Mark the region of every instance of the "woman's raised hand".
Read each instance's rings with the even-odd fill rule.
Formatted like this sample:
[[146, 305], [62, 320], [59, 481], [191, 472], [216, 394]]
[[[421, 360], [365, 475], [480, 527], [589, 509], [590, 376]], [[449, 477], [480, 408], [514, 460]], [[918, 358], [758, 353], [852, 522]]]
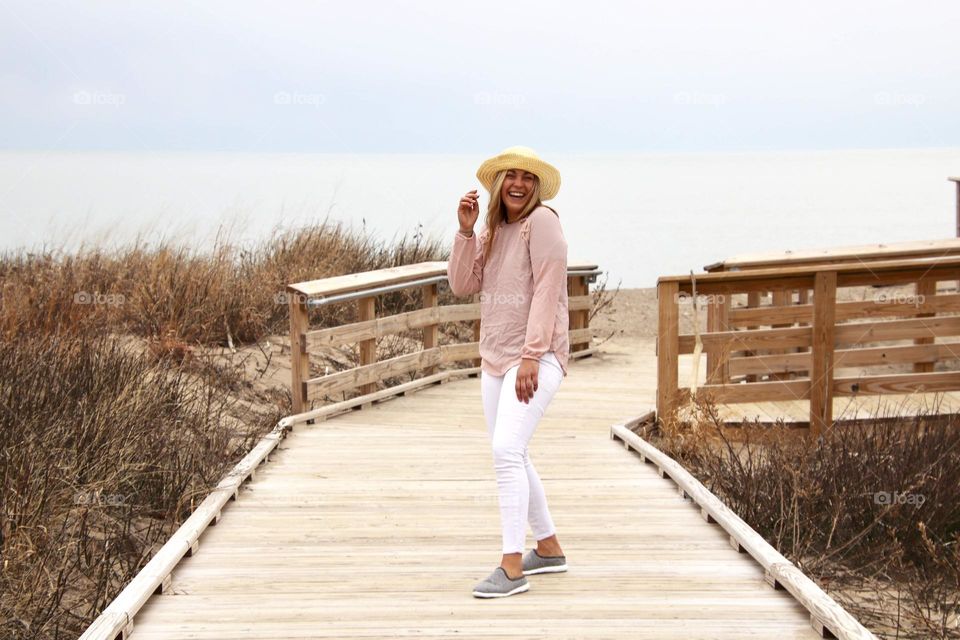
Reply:
[[458, 211], [458, 217], [461, 231], [465, 234], [472, 234], [474, 226], [478, 218], [479, 214], [478, 191], [475, 189], [466, 193], [460, 200]]

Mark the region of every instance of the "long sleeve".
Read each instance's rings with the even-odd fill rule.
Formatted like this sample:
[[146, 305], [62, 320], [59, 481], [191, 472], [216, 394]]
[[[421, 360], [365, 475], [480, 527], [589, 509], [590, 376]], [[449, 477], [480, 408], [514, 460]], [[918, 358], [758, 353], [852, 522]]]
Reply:
[[538, 215], [532, 215], [530, 221], [530, 256], [534, 288], [527, 324], [524, 344], [521, 353], [522, 358], [539, 359], [550, 347], [563, 288], [566, 287], [567, 273], [567, 244], [558, 217], [552, 211], [545, 209]]
[[448, 263], [447, 275], [450, 288], [453, 293], [459, 296], [480, 292], [484, 260], [482, 243], [478, 233], [474, 232], [469, 238], [458, 230], [456, 234]]

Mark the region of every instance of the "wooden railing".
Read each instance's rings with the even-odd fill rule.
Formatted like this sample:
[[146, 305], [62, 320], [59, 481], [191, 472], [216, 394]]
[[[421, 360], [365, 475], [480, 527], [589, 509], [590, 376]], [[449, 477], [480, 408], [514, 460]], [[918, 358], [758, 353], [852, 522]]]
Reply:
[[[810, 429], [815, 436], [833, 423], [832, 397], [846, 395], [960, 390], [960, 373], [953, 371], [934, 372], [935, 363], [960, 358], [960, 342], [936, 342], [960, 334], [960, 302], [960, 294], [937, 294], [937, 282], [960, 279], [960, 256], [940, 257], [808, 265], [661, 277], [658, 281], [658, 372], [657, 411], [659, 419], [668, 419], [691, 395], [691, 387], [679, 387], [679, 355], [695, 353], [698, 340], [706, 359], [706, 384], [696, 388], [720, 403], [792, 400], [809, 400]], [[871, 285], [882, 286], [914, 284], [914, 293], [900, 296], [875, 293], [873, 300], [837, 302], [837, 288]], [[679, 304], [695, 294], [707, 311], [707, 331], [679, 334]], [[861, 369], [892, 364], [913, 364], [913, 373], [875, 373]], [[745, 305], [747, 297], [772, 292], [771, 305]], [[835, 375], [837, 369], [857, 366], [860, 375], [843, 377]], [[889, 343], [883, 346], [863, 346], [869, 343]]]
[[955, 182], [956, 192], [956, 236], [960, 239], [960, 177], [952, 177], [947, 180]]
[[[446, 281], [447, 262], [425, 262], [405, 266], [334, 277], [288, 285], [287, 290], [290, 317], [291, 377], [294, 417], [304, 422], [322, 414], [323, 410], [307, 411], [311, 402], [335, 393], [359, 390], [361, 398], [353, 400], [357, 407], [374, 400], [374, 394], [402, 393], [420, 384], [428, 384], [452, 373], [476, 374], [477, 369], [456, 369], [437, 373], [437, 369], [446, 364], [469, 361], [479, 368], [479, 294], [474, 295], [472, 303], [439, 305], [439, 286]], [[572, 358], [590, 354], [589, 313], [592, 305], [589, 286], [599, 272], [594, 264], [568, 265], [568, 289], [570, 321], [569, 339]], [[333, 347], [357, 343], [359, 351], [358, 367], [314, 377], [310, 371], [310, 348], [315, 347]], [[357, 304], [357, 322], [334, 327], [311, 329], [308, 324], [308, 306], [349, 302]], [[375, 316], [375, 296], [395, 291], [421, 289], [423, 308], [379, 318]], [[381, 361], [377, 361], [376, 340], [385, 336], [416, 329], [422, 330], [420, 348], [416, 351]], [[464, 321], [474, 321], [473, 342], [440, 345], [439, 340], [439, 324]], [[378, 391], [378, 382], [398, 375], [423, 373], [421, 380]]]

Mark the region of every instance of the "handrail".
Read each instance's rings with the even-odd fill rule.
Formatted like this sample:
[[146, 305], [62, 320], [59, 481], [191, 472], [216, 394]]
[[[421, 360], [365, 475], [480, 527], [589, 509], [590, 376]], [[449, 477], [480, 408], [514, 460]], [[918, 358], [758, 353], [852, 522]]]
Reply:
[[[294, 419], [310, 420], [326, 415], [324, 411], [309, 409], [310, 401], [316, 396], [359, 389], [361, 398], [377, 392], [377, 384], [388, 378], [422, 371], [428, 379], [441, 365], [469, 360], [479, 367], [479, 293], [474, 296], [475, 304], [439, 305], [439, 283], [447, 281], [447, 262], [425, 262], [292, 284], [287, 286], [290, 319], [291, 383]], [[568, 284], [571, 358], [590, 354], [589, 314], [592, 304], [588, 287], [601, 272], [593, 262], [568, 264]], [[309, 368], [309, 345], [315, 340], [323, 340], [325, 345], [355, 343], [359, 345], [359, 362], [357, 367], [320, 376], [311, 376]], [[321, 330], [309, 330], [308, 308], [339, 302], [357, 303], [357, 321]], [[421, 346], [417, 351], [379, 362], [376, 356], [376, 339], [383, 335], [415, 329], [422, 330]], [[377, 318], [374, 304], [376, 296], [395, 291], [420, 288], [423, 300], [422, 309]], [[439, 345], [439, 323], [474, 321], [474, 342], [446, 345]], [[357, 406], [369, 404], [361, 400]]]
[[611, 425], [610, 437], [622, 440], [625, 446], [639, 454], [642, 461], [656, 464], [661, 474], [673, 480], [684, 497], [689, 497], [700, 509], [702, 517], [708, 522], [717, 524], [728, 534], [731, 547], [742, 553], [747, 553], [764, 569], [764, 580], [774, 588], [786, 589], [809, 613], [811, 624], [821, 637], [832, 637], [824, 631], [841, 640], [876, 640], [876, 636], [867, 629], [799, 568], [780, 553], [721, 500], [679, 463], [637, 434], [633, 427], [645, 421], [645, 416], [621, 424]]
[[960, 177], [951, 177], [947, 180], [956, 183], [956, 236], [960, 239]]
[[739, 255], [730, 257], [703, 267], [706, 272], [741, 270], [814, 264], [825, 264], [849, 262], [860, 263], [870, 260], [889, 260], [903, 258], [934, 257], [960, 254], [960, 238], [943, 239], [862, 245], [854, 245], [825, 248]]
[[[816, 437], [833, 423], [832, 404], [833, 396], [960, 390], [960, 377], [954, 372], [934, 372], [937, 361], [958, 358], [960, 342], [936, 343], [937, 338], [960, 336], [960, 318], [950, 316], [960, 312], [960, 295], [937, 294], [937, 281], [956, 281], [960, 275], [960, 256], [947, 256], [764, 268], [662, 277], [658, 279], [658, 367], [657, 414], [667, 420], [696, 393], [704, 392], [723, 404], [772, 400], [810, 400], [809, 429]], [[867, 285], [885, 286], [914, 284], [914, 292], [903, 299], [876, 298], [872, 307], [865, 302], [836, 302], [837, 288]], [[679, 304], [695, 292], [698, 298], [707, 296], [707, 329], [698, 334], [679, 334]], [[698, 342], [706, 355], [707, 383], [693, 389], [679, 386], [679, 355], [697, 352]], [[894, 363], [913, 364], [913, 374], [872, 373], [869, 368]], [[867, 367], [854, 377], [835, 377], [836, 368]], [[864, 343], [897, 341], [911, 340], [913, 344], [864, 348]], [[772, 291], [772, 305], [758, 306], [760, 294]], [[748, 306], [733, 307], [733, 297], [743, 295]]]
[[331, 303], [351, 300], [369, 296], [382, 294], [415, 286], [432, 284], [447, 280], [445, 275], [440, 275], [431, 277], [414, 280], [406, 281], [394, 284], [381, 286], [352, 292], [318, 298], [309, 298], [307, 302], [308, 306], [320, 306]]
[[[834, 270], [840, 275], [851, 277], [859, 275], [871, 275], [877, 272], [892, 272], [902, 269], [914, 270], [923, 268], [956, 267], [960, 268], [960, 255], [890, 260], [867, 260], [854, 263], [802, 265], [732, 271], [711, 272], [693, 275], [699, 285], [703, 283], [723, 283], [732, 282], [736, 283], [792, 277], [797, 278], [811, 277], [827, 269]], [[674, 282], [691, 282], [691, 274], [660, 276], [657, 283]]]

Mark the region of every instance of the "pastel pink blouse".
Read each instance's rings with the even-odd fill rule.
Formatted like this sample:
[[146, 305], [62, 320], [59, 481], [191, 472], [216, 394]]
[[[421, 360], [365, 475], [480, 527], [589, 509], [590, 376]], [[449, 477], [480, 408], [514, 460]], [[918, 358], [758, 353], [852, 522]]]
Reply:
[[539, 206], [524, 219], [513, 223], [499, 222], [490, 257], [484, 256], [484, 245], [489, 231], [485, 228], [469, 237], [457, 231], [448, 265], [448, 281], [454, 295], [480, 294], [481, 319], [479, 348], [482, 370], [499, 377], [523, 358], [539, 360], [544, 353], [553, 350], [566, 377], [569, 354], [569, 321], [567, 283], [567, 244], [557, 215], [546, 206]]

